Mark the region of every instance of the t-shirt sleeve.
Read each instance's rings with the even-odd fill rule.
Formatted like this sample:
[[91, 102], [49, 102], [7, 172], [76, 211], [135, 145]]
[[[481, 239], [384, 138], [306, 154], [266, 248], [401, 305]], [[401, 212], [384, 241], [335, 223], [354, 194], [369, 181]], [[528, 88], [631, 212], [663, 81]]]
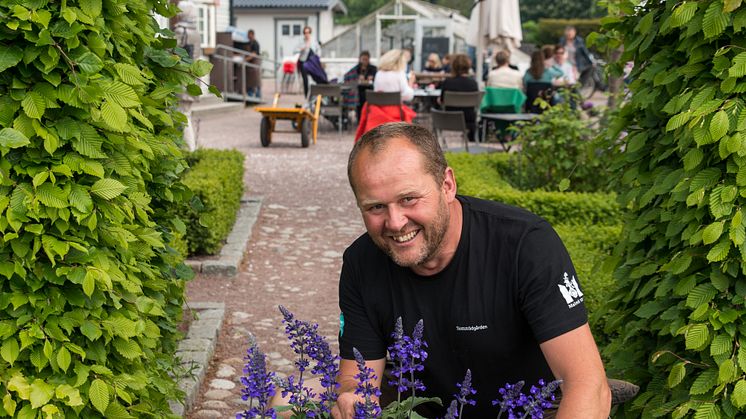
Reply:
[[516, 271], [516, 275], [519, 304], [523, 313], [529, 324], [537, 341], [541, 343], [570, 331], [586, 323], [587, 317], [583, 293], [570, 257], [560, 238], [547, 222], [541, 221], [526, 232], [519, 244]]
[[365, 359], [369, 360], [385, 358], [386, 354], [386, 342], [381, 339], [380, 332], [376, 328], [366, 309], [366, 303], [363, 294], [361, 279], [350, 260], [348, 250], [344, 254], [339, 287], [340, 325], [339, 343], [340, 355], [343, 359], [354, 359], [353, 347], [359, 350]]

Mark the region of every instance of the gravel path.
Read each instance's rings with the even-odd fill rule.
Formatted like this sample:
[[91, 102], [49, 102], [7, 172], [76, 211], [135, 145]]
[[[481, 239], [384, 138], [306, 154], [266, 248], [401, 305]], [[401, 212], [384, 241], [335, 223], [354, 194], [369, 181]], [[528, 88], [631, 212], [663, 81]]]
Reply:
[[[268, 354], [269, 368], [282, 374], [293, 373], [294, 356], [284, 335], [277, 304], [283, 304], [300, 319], [318, 323], [320, 330], [327, 338], [336, 353], [339, 314], [337, 288], [342, 251], [365, 230], [346, 179], [346, 160], [353, 143], [351, 131], [340, 136], [327, 122], [321, 125], [318, 143], [304, 149], [300, 147], [299, 134], [277, 134], [269, 148], [261, 148], [259, 140], [260, 114], [248, 107], [239, 112], [205, 117], [199, 123], [199, 142], [205, 148], [235, 148], [247, 155], [245, 182], [249, 195], [260, 195], [264, 197], [262, 208], [251, 238], [248, 254], [238, 276], [233, 279], [200, 276], [188, 284], [188, 301], [220, 301], [226, 304], [225, 320], [212, 361], [196, 402], [186, 418], [232, 418], [247, 405], [240, 399], [241, 386], [239, 380], [243, 366], [248, 334], [255, 335], [263, 351]], [[300, 96], [284, 96], [279, 103], [291, 106], [301, 100]]]

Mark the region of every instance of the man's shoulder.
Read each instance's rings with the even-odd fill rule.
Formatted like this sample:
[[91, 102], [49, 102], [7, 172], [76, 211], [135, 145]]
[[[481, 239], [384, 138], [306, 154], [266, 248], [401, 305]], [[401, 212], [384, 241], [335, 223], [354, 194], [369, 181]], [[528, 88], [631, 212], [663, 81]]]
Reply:
[[483, 217], [486, 221], [498, 224], [504, 224], [523, 229], [527, 229], [537, 224], [546, 222], [543, 218], [525, 209], [500, 202], [482, 199], [469, 196], [459, 196], [460, 199], [466, 210], [474, 215]]

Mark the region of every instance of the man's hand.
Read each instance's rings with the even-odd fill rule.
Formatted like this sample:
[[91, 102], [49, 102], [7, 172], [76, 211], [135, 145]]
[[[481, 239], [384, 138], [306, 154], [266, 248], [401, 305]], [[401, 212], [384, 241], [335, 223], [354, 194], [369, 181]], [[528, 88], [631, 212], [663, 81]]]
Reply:
[[344, 392], [339, 395], [337, 401], [331, 412], [334, 419], [351, 419], [354, 417], [355, 403], [358, 402], [364, 403], [364, 398], [351, 392]]

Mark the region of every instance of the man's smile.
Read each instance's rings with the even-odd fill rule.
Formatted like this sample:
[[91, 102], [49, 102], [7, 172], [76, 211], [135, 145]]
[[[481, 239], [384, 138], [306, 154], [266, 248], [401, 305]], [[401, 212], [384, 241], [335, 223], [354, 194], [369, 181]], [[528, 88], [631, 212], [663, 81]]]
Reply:
[[405, 243], [410, 241], [414, 239], [418, 234], [420, 230], [418, 229], [419, 230], [414, 230], [408, 233], [399, 235], [392, 235], [391, 238], [398, 243]]

